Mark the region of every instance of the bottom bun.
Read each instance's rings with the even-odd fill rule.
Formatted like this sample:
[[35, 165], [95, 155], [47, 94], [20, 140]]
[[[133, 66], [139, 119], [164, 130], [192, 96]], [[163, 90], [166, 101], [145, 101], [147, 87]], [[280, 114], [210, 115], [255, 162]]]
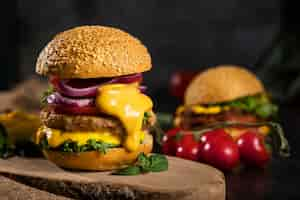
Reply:
[[142, 143], [137, 151], [129, 152], [124, 148], [111, 148], [104, 154], [97, 151], [91, 151], [78, 153], [62, 152], [58, 151], [42, 150], [46, 158], [60, 167], [68, 169], [82, 170], [99, 171], [104, 171], [124, 168], [125, 167], [135, 162], [139, 154], [142, 153], [148, 154], [151, 153], [153, 144], [153, 138], [151, 134], [146, 134], [143, 144]]

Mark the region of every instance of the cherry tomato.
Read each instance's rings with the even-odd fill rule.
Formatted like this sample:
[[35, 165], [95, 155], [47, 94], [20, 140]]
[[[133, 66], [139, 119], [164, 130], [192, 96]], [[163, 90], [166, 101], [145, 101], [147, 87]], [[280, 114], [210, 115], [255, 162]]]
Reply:
[[182, 137], [176, 149], [176, 156], [179, 157], [195, 161], [199, 160], [199, 144], [192, 133], [188, 133], [186, 132]]
[[230, 135], [223, 130], [225, 129], [215, 129], [217, 130], [209, 131], [207, 132], [200, 137], [200, 142], [203, 143], [208, 142], [206, 141], [213, 139], [211, 138], [220, 137], [225, 137], [230, 138]]
[[198, 72], [194, 71], [177, 71], [171, 75], [170, 82], [170, 91], [171, 95], [179, 98], [182, 99], [184, 95], [185, 90], [188, 85], [192, 79]]
[[240, 136], [237, 140], [237, 144], [240, 152], [241, 158], [245, 163], [246, 164], [261, 167], [265, 166], [268, 161], [269, 161], [270, 157], [270, 153], [266, 149], [263, 136], [255, 132], [252, 132], [248, 131]]
[[215, 137], [211, 136], [207, 137], [207, 140], [201, 145], [200, 146], [200, 160], [204, 162], [222, 170], [230, 170], [237, 166], [239, 163], [239, 152], [238, 147], [235, 143], [231, 137], [226, 136], [221, 132], [219, 132], [219, 136], [215, 132]]
[[181, 129], [179, 128], [173, 128], [166, 132], [162, 139], [162, 146], [161, 148], [163, 153], [167, 155], [175, 156], [176, 152], [176, 147], [178, 142], [176, 138], [176, 135], [180, 134]]
[[166, 134], [166, 135], [171, 136], [176, 136], [179, 132], [183, 131], [181, 128], [177, 127], [175, 128], [173, 128], [167, 131]]

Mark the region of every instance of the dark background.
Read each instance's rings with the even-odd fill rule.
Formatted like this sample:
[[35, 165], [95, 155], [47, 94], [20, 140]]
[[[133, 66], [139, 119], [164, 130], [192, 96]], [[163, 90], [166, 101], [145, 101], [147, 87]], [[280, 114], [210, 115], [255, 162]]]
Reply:
[[224, 1], [216, 0], [187, 1], [179, 0], [151, 0], [146, 1], [136, 0], [112, 0], [108, 1], [100, 0], [79, 1], [65, 0], [40, 1], [36, 0], [14, 0], [1, 5], [0, 12], [1, 27], [0, 36], [1, 47], [0, 52], [1, 58], [0, 89], [7, 89], [34, 74], [36, 58], [39, 52], [56, 33], [78, 25], [97, 24], [120, 28], [139, 38], [149, 48], [153, 61], [153, 70], [145, 74], [145, 81], [159, 111], [173, 112], [179, 102], [166, 92], [171, 74], [177, 70], [198, 70], [219, 64], [237, 64], [242, 65], [256, 72], [266, 85], [267, 89], [273, 94], [275, 101], [281, 104], [280, 115], [289, 140], [292, 147], [292, 157], [288, 160], [273, 160], [270, 171], [264, 172], [251, 172], [238, 176], [227, 176], [227, 195], [229, 199], [300, 199], [299, 183], [300, 173], [300, 150], [298, 146], [300, 123], [298, 104], [300, 87], [300, 67], [299, 16], [296, 1], [285, 0], [254, 0], [250, 1], [238, 0], [228, 0]]
[[[261, 1], [257, 0], [252, 1], [234, 0], [221, 1], [217, 0], [195, 1], [168, 0], [162, 1], [154, 0], [150, 1], [130, 0], [126, 1], [116, 0], [105, 1], [101, 0], [80, 1], [66, 0], [44, 1], [33, 0], [27, 1], [16, 0], [7, 2], [1, 6], [1, 50], [2, 72], [0, 76], [0, 89], [5, 89], [13, 87], [15, 83], [29, 77], [34, 74], [36, 58], [41, 50], [53, 36], [57, 33], [75, 26], [90, 24], [98, 24], [120, 28], [139, 38], [148, 48], [152, 56], [153, 64], [153, 70], [145, 74], [146, 85], [151, 85], [148, 92], [153, 96], [156, 102], [160, 102], [158, 108], [163, 111], [172, 111], [175, 107], [169, 105], [166, 91], [171, 74], [178, 69], [185, 70], [198, 70], [219, 64], [238, 64], [249, 68], [257, 73], [277, 100], [283, 102], [296, 99], [300, 90], [300, 84], [298, 80], [299, 70], [298, 64], [300, 63], [298, 54], [299, 40], [294, 38], [298, 28], [296, 4], [292, 1], [268, 0]], [[296, 47], [295, 54], [289, 52]], [[289, 57], [285, 56], [283, 52], [288, 52]]]
[[217, 0], [201, 1], [183, 1], [179, 0], [165, 1], [154, 0], [150, 1], [131, 0], [125, 1], [112, 0], [108, 1], [101, 0], [79, 1], [66, 0], [46, 1], [31, 0], [27, 1], [17, 0], [10, 3], [1, 8], [1, 21], [2, 26], [1, 41], [2, 47], [1, 58], [3, 67], [6, 71], [1, 77], [1, 88], [10, 87], [14, 82], [25, 78], [34, 73], [36, 57], [41, 50], [54, 35], [59, 32], [75, 26], [87, 24], [98, 24], [116, 27], [123, 29], [139, 38], [148, 48], [153, 58], [153, 71], [146, 75], [147, 82], [155, 89], [166, 84], [171, 72], [178, 68], [191, 69], [197, 69], [218, 64], [241, 64], [253, 69], [256, 61], [280, 31], [282, 10], [280, 0], [268, 1], [251, 1], [233, 0], [221, 1]]

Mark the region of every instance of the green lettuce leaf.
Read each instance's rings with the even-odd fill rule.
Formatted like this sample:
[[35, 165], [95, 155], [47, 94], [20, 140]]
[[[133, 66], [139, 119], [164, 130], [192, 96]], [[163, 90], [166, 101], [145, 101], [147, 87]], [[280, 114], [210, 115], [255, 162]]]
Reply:
[[242, 98], [229, 102], [222, 104], [222, 105], [240, 109], [245, 111], [248, 112], [253, 113], [258, 116], [265, 119], [268, 118], [274, 118], [277, 116], [278, 108], [276, 105], [271, 103], [269, 99], [266, 95], [257, 95], [253, 96], [249, 96]]
[[79, 145], [78, 143], [71, 140], [68, 140], [59, 146], [55, 148], [51, 148], [49, 145], [47, 140], [45, 136], [44, 138], [41, 139], [39, 145], [40, 143], [41, 148], [45, 149], [49, 149], [54, 150], [65, 152], [77, 152], [75, 153], [90, 151], [98, 151], [104, 154], [108, 152], [107, 151], [111, 148], [119, 146], [117, 145], [112, 144], [101, 142], [103, 141], [97, 141], [93, 139], [88, 140], [86, 144], [82, 145]]

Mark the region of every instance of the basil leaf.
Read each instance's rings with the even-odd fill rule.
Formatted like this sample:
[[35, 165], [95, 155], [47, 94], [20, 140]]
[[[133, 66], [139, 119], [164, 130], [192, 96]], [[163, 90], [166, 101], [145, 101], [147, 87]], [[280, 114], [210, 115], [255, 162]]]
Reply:
[[141, 174], [141, 168], [137, 166], [129, 166], [129, 167], [122, 169], [119, 170], [113, 173], [113, 175], [136, 175]]
[[140, 167], [141, 167], [142, 171], [145, 172], [150, 172], [151, 170], [151, 162], [147, 156], [143, 153], [140, 153], [138, 157], [137, 163], [136, 165]]
[[153, 154], [148, 157], [148, 156], [143, 153], [140, 153], [138, 156], [136, 164], [132, 166], [116, 171], [113, 175], [135, 175], [148, 172], [159, 172], [164, 171], [168, 169], [168, 161], [166, 157], [166, 156], [159, 154]]
[[154, 172], [159, 172], [168, 170], [168, 161], [166, 157], [166, 156], [159, 154], [154, 154], [152, 155], [151, 155], [149, 159], [150, 159], [151, 165], [151, 171]]
[[137, 163], [136, 165], [140, 167], [143, 173], [144, 172], [155, 172], [164, 171], [168, 169], [168, 162], [165, 156], [160, 154], [153, 154], [148, 157], [143, 153], [139, 154]]

